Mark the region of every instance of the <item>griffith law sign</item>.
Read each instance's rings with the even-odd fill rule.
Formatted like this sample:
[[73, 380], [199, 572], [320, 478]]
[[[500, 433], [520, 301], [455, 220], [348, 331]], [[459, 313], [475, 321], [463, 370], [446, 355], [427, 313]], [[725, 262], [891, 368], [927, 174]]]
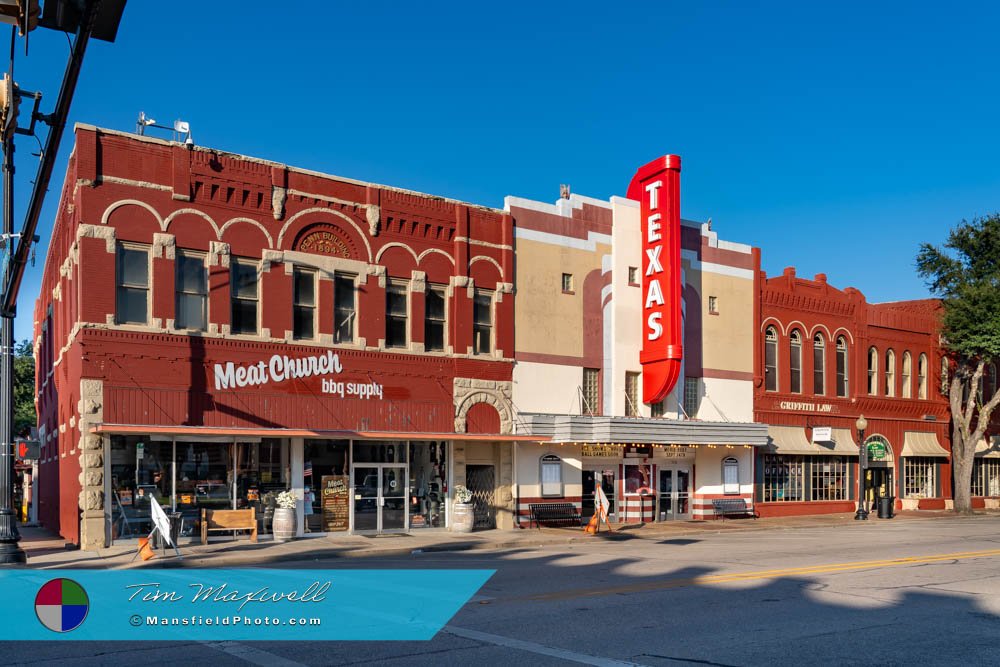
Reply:
[[680, 367], [683, 356], [682, 337], [680, 243], [680, 156], [665, 155], [641, 167], [633, 178], [628, 189], [628, 198], [639, 201], [643, 233], [642, 244], [643, 343], [639, 359], [643, 367], [643, 402], [650, 404], [662, 401], [674, 387], [680, 375]]

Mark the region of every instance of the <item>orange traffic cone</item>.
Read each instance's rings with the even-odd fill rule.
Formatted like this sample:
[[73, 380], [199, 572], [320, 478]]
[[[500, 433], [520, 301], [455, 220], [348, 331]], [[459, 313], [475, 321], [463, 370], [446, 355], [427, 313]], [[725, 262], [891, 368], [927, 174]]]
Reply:
[[598, 530], [599, 524], [599, 517], [596, 512], [588, 523], [585, 528], [585, 534], [596, 534]]
[[143, 561], [147, 561], [156, 556], [155, 552], [149, 543], [149, 539], [145, 537], [141, 537], [139, 540], [139, 554]]

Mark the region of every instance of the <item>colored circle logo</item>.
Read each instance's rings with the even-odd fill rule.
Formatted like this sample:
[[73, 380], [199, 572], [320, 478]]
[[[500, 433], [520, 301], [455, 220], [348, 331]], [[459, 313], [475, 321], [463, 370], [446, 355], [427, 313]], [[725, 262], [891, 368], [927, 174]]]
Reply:
[[35, 599], [35, 609], [38, 619], [44, 626], [53, 631], [62, 633], [74, 630], [84, 622], [89, 610], [89, 599], [84, 589], [75, 581], [65, 578], [51, 579], [39, 589]]

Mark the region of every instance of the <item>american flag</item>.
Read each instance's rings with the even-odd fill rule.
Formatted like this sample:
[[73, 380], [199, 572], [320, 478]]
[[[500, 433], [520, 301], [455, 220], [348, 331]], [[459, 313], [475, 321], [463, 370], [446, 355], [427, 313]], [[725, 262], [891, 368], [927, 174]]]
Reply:
[[305, 463], [304, 472], [304, 477], [311, 477], [313, 473], [313, 469], [311, 460]]

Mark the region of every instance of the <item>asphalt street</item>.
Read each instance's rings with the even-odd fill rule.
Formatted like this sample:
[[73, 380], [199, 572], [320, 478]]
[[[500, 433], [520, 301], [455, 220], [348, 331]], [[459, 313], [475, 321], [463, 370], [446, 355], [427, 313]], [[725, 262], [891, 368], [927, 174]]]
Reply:
[[283, 568], [491, 568], [498, 572], [431, 642], [349, 642], [69, 643], [7, 642], [0, 646], [6, 664], [44, 665], [51, 663], [86, 665], [181, 663], [188, 665], [469, 665], [516, 664], [545, 665], [763, 665], [767, 664], [994, 665], [1000, 662], [1000, 517], [919, 521], [883, 521], [823, 527], [705, 534], [688, 537], [587, 542], [528, 549], [417, 554], [390, 558], [285, 561]]

